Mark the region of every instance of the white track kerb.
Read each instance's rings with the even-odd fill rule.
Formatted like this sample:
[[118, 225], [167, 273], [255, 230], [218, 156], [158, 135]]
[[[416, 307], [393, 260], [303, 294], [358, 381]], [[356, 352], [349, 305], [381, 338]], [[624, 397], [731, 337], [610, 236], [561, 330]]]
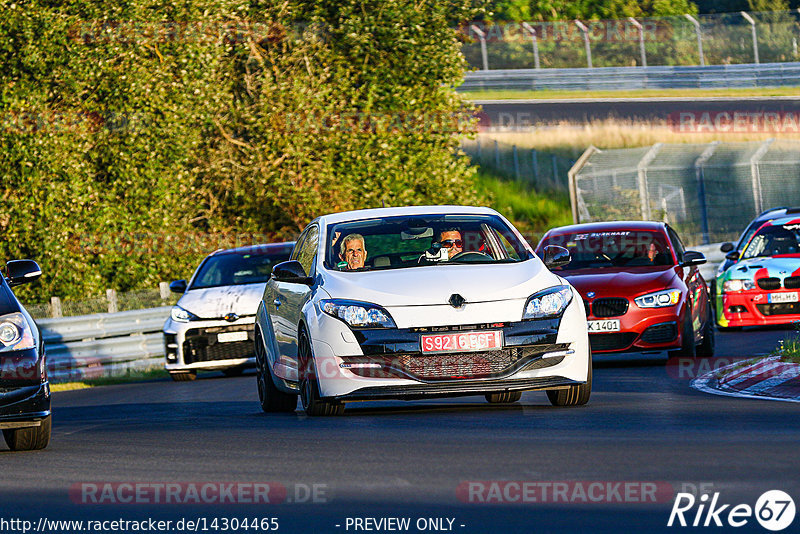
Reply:
[[800, 390], [794, 396], [777, 396], [771, 392], [775, 389], [785, 385], [791, 381], [795, 381], [800, 374], [800, 364], [781, 362], [780, 356], [774, 356], [761, 357], [743, 362], [738, 362], [725, 366], [702, 375], [691, 382], [691, 387], [700, 391], [712, 394], [732, 397], [800, 403]]

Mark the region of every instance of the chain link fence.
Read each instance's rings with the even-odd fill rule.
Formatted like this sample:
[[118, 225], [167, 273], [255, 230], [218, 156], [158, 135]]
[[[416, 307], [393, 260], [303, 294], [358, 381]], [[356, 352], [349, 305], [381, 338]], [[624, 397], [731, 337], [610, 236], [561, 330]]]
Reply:
[[800, 38], [800, 13], [793, 11], [712, 14], [707, 15], [592, 21], [511, 22], [465, 24], [461, 29], [464, 42], [462, 50], [470, 66], [480, 70], [552, 68], [715, 65], [792, 62], [800, 60], [798, 45]]
[[664, 221], [674, 226], [690, 245], [735, 240], [750, 221], [759, 213], [771, 207], [800, 205], [800, 141], [770, 140], [762, 142], [687, 144], [658, 144], [640, 148], [605, 150], [590, 147], [569, 171], [569, 182], [574, 221], [579, 222], [637, 219]]
[[478, 137], [474, 139], [466, 139], [462, 140], [461, 148], [470, 158], [473, 163], [493, 172], [514, 180], [540, 192], [552, 191], [566, 194], [568, 190], [568, 171], [575, 164], [575, 160], [567, 159], [556, 154], [528, 148], [521, 148], [514, 144], [503, 143], [496, 140]]

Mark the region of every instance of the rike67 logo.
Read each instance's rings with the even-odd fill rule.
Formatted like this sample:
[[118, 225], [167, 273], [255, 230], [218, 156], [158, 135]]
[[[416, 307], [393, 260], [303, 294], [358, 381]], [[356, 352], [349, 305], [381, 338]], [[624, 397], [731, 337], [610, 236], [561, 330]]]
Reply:
[[782, 531], [792, 524], [796, 513], [795, 504], [791, 496], [781, 490], [770, 490], [761, 495], [757, 500], [754, 507], [747, 504], [741, 504], [733, 505], [720, 503], [720, 492], [715, 492], [710, 498], [708, 494], [703, 494], [697, 499], [691, 493], [677, 493], [669, 518], [667, 526], [694, 527], [725, 526], [737, 528], [746, 525], [755, 517], [756, 521], [764, 528], [771, 531]]

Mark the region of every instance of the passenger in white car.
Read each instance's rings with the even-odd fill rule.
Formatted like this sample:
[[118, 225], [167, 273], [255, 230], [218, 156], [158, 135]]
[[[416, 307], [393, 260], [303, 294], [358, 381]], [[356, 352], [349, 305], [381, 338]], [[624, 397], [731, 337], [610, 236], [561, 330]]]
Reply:
[[364, 267], [367, 256], [367, 251], [365, 245], [364, 238], [361, 234], [353, 233], [347, 235], [342, 241], [341, 246], [340, 259], [346, 263], [345, 270], [356, 270]]

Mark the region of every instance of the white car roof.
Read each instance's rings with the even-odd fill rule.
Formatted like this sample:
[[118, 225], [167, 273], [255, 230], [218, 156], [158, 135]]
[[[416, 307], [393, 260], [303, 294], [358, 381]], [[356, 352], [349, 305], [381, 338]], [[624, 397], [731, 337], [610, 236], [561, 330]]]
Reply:
[[327, 224], [382, 217], [409, 215], [455, 214], [480, 215], [499, 215], [496, 211], [487, 207], [441, 205], [436, 206], [413, 206], [367, 209], [350, 211], [326, 215], [322, 216], [318, 219], [321, 224]]

